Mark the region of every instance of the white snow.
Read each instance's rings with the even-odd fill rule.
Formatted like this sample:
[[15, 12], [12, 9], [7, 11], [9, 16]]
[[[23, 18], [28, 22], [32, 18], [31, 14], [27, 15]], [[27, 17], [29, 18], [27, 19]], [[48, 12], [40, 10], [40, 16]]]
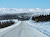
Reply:
[[50, 36], [50, 22], [49, 21], [47, 22], [36, 22], [31, 20], [26, 22], [32, 27], [36, 29], [44, 34], [48, 36]]
[[[15, 22], [16, 23], [11, 26], [3, 28], [0, 29], [0, 32], [2, 32], [8, 29], [12, 28], [16, 26], [18, 26], [18, 23], [19, 25], [21, 21], [19, 21], [16, 19], [12, 20], [15, 21]], [[11, 20], [0, 20], [2, 22], [9, 21]]]
[[[24, 8], [0, 8], [0, 15], [8, 14], [20, 13], [34, 13], [32, 14], [37, 16], [38, 15], [49, 15], [50, 13], [50, 9], [46, 9], [34, 8], [28, 8], [30, 9]], [[4, 13], [5, 14], [3, 14], [3, 13]]]
[[15, 26], [11, 27], [8, 27], [9, 29], [4, 28], [7, 30], [2, 29], [5, 31], [0, 32], [0, 37], [49, 37], [44, 34], [40, 32], [34, 28], [30, 26], [25, 22], [27, 21], [20, 21], [22, 22], [18, 23], [18, 26], [16, 22]]
[[[9, 37], [7, 36], [12, 37], [45, 37], [49, 36], [50, 37], [50, 22], [49, 21], [47, 22], [37, 22], [39, 23], [32, 21], [31, 19], [28, 21], [18, 21], [14, 20], [15, 22], [16, 23], [11, 26], [1, 29], [0, 30], [0, 37]], [[49, 15], [50, 13], [50, 9], [46, 9], [34, 8], [27, 9], [25, 8], [26, 9], [22, 8], [0, 8], [0, 15], [9, 14], [24, 13], [33, 13], [32, 16], [47, 15]], [[22, 17], [21, 16], [21, 18], [22, 18]], [[0, 19], [0, 21], [1, 21], [1, 20]]]

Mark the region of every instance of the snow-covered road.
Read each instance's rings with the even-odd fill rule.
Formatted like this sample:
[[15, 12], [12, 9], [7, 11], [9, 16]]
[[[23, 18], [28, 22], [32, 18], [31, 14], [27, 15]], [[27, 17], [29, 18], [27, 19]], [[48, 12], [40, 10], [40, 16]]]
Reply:
[[20, 24], [19, 22], [17, 26], [17, 22], [15, 26], [10, 28], [9, 26], [9, 29], [8, 29], [4, 31], [0, 32], [0, 37], [48, 37], [48, 36], [40, 32], [36, 29], [33, 28], [26, 23], [26, 21], [20, 21]]

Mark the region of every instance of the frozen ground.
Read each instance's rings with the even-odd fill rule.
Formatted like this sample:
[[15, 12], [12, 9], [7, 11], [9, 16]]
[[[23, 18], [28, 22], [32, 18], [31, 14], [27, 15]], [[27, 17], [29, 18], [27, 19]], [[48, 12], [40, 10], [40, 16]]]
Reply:
[[31, 20], [26, 22], [26, 23], [30, 24], [28, 25], [36, 29], [46, 35], [50, 37], [50, 21], [46, 22], [35, 22]]
[[[12, 20], [15, 21], [15, 24], [13, 24], [12, 26], [6, 27], [6, 28], [0, 29], [0, 37], [50, 37], [50, 22], [49, 21], [48, 22], [39, 22], [38, 23], [31, 20], [28, 21], [18, 21], [18, 20]], [[30, 14], [31, 16], [37, 16], [37, 15], [40, 16], [40, 15], [49, 15], [50, 14], [50, 9], [40, 9], [40, 8], [35, 8], [35, 9], [32, 8], [32, 9], [24, 9], [22, 8], [20, 9], [20, 8], [10, 8], [9, 10], [8, 8], [0, 8], [0, 17], [1, 15], [10, 14], [11, 15], [11, 14], [17, 14], [17, 13], [33, 13], [33, 14]], [[0, 20], [2, 22], [3, 21], [4, 22], [4, 21], [7, 21], [7, 20]], [[24, 16], [24, 19], [26, 16]], [[24, 14], [23, 15], [21, 14], [23, 16]], [[27, 15], [29, 16], [28, 14]], [[5, 13], [3, 14], [3, 13]], [[21, 17], [22, 18], [22, 17]], [[9, 20], [8, 20], [9, 21]]]
[[[29, 21], [18, 21], [18, 24], [17, 22], [13, 25], [8, 27], [1, 30], [0, 31], [0, 37], [48, 37], [48, 36], [40, 32], [34, 28], [28, 25], [30, 24], [26, 23], [27, 22]], [[32, 25], [32, 24], [31, 23], [31, 25]], [[4, 31], [3, 32], [3, 30], [4, 30]]]

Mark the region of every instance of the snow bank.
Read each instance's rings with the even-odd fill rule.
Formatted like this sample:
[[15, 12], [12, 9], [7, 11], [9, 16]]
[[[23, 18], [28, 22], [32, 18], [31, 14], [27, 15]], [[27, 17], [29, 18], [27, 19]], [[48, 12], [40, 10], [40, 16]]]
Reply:
[[[5, 31], [11, 28], [13, 28], [17, 26], [22, 22], [17, 20], [16, 20], [12, 20], [16, 22], [12, 25], [11, 26], [0, 29], [0, 33], [1, 32]], [[7, 20], [3, 20], [3, 22], [6, 21], [7, 21]], [[8, 20], [8, 21], [9, 21], [10, 20]]]
[[50, 22], [49, 21], [47, 22], [38, 22], [38, 23], [31, 20], [26, 22], [26, 23], [30, 24], [28, 25], [38, 30], [44, 34], [50, 37]]

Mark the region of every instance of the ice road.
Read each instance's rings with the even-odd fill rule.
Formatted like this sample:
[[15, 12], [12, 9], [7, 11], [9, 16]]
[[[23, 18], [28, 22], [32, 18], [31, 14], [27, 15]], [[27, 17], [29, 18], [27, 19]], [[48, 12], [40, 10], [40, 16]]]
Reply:
[[0, 28], [0, 37], [48, 37], [48, 36], [38, 31], [37, 29], [33, 28], [26, 23], [26, 21], [18, 21], [20, 22], [16, 23], [13, 25], [3, 29], [1, 30]]

